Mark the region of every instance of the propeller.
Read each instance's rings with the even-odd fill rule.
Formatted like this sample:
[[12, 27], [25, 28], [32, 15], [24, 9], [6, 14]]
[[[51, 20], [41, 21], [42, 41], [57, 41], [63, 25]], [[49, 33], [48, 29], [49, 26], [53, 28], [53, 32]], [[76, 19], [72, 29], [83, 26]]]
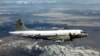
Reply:
[[73, 41], [73, 35], [70, 33], [69, 32], [70, 40]]
[[72, 42], [74, 38], [75, 40], [75, 33], [72, 34], [70, 33], [69, 32], [70, 39]]

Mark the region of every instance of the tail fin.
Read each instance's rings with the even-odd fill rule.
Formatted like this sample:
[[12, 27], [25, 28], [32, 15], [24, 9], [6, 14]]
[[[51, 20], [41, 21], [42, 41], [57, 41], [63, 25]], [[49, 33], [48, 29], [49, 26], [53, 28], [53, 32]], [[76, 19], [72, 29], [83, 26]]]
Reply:
[[20, 31], [25, 30], [26, 30], [26, 28], [21, 19], [19, 19], [16, 24], [16, 30]]

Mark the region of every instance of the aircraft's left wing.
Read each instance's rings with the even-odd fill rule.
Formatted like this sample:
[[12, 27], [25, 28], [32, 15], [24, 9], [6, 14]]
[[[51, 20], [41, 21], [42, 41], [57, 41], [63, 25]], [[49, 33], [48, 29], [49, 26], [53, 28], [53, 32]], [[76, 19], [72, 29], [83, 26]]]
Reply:
[[63, 41], [70, 40], [70, 36], [68, 35], [62, 35], [60, 36], [59, 34], [59, 36], [47, 37], [48, 39], [55, 40], [59, 40]]

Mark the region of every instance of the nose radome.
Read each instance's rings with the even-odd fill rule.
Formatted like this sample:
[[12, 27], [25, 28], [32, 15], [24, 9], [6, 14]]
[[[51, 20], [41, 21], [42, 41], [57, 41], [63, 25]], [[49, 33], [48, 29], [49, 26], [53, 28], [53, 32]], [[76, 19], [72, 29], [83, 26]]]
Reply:
[[87, 33], [83, 33], [81, 34], [83, 37], [87, 37], [89, 35]]
[[14, 32], [9, 32], [11, 34]]

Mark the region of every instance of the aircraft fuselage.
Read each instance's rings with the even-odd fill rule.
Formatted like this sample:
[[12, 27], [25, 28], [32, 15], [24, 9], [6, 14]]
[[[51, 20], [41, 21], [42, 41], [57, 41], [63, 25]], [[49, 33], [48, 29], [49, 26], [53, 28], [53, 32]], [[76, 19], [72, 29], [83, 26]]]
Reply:
[[[63, 39], [68, 39], [69, 37], [69, 40], [72, 36], [73, 39], [76, 38], [84, 37], [88, 35], [84, 32], [82, 31], [84, 30], [46, 30], [42, 31], [41, 29], [41, 31], [37, 30], [28, 30], [26, 31], [14, 31], [10, 32], [10, 34], [17, 35], [17, 36], [30, 37], [35, 38], [35, 37], [39, 38], [46, 37], [48, 39], [50, 37], [54, 37], [53, 40], [54, 38], [57, 39], [57, 37], [60, 39], [62, 39], [65, 35], [65, 38]], [[58, 36], [64, 36], [62, 37], [60, 37], [60, 38]], [[76, 37], [74, 37], [74, 36], [75, 36]]]

